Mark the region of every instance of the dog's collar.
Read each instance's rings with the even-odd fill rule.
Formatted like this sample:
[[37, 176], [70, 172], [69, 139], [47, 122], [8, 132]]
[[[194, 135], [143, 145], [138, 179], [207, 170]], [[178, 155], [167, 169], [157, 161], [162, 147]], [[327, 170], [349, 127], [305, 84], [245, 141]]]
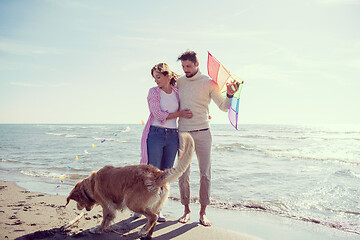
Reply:
[[88, 199], [90, 201], [93, 203], [95, 203], [95, 200], [91, 198], [88, 194], [85, 189], [85, 187], [83, 187], [83, 192], [84, 190], [85, 195]]

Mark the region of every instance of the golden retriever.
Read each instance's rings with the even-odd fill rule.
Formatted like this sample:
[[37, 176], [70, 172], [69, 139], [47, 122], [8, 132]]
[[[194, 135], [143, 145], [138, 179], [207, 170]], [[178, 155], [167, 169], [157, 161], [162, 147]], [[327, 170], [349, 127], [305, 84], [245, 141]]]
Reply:
[[126, 207], [132, 211], [146, 216], [147, 222], [145, 226], [140, 230], [139, 235], [142, 237], [151, 238], [153, 232], [161, 209], [168, 197], [169, 191], [169, 183], [174, 182], [187, 168], [191, 162], [194, 149], [194, 142], [189, 133], [179, 133], [179, 143], [180, 147], [177, 167], [162, 171], [151, 165], [139, 165], [120, 167], [106, 166], [96, 172], [94, 172], [88, 177], [77, 183], [67, 198], [66, 206], [71, 199], [77, 201], [77, 208], [81, 211], [84, 207], [88, 212], [97, 204], [101, 205], [103, 209], [103, 221], [96, 231], [100, 233], [108, 228], [115, 216], [116, 210], [122, 210]]

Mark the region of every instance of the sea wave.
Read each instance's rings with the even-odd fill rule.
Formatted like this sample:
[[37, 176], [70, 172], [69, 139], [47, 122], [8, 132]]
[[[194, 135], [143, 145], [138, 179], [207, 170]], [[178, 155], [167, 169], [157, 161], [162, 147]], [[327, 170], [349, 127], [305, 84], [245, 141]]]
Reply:
[[344, 177], [359, 178], [360, 180], [360, 173], [357, 173], [350, 169], [341, 169], [343, 170], [339, 170], [334, 173], [334, 175], [338, 175]]
[[254, 145], [239, 143], [232, 143], [230, 144], [215, 144], [213, 147], [213, 151], [222, 152], [227, 152], [246, 151], [263, 154], [268, 157], [305, 160], [324, 162], [336, 162], [354, 165], [360, 165], [360, 159], [355, 158], [351, 154], [347, 152], [342, 155], [336, 152], [336, 156], [333, 152], [327, 150], [324, 152], [315, 149], [307, 148], [294, 148], [290, 147], [286, 148], [277, 147], [276, 145], [272, 145], [271, 147]]
[[63, 133], [58, 133], [46, 132], [45, 134], [49, 135], [60, 136], [64, 136], [67, 134]]
[[79, 135], [67, 134], [64, 136], [67, 138], [87, 138], [89, 137]]
[[79, 135], [71, 134], [63, 133], [59, 133], [47, 132], [44, 134], [56, 136], [61, 136], [67, 138], [88, 138], [87, 136]]
[[240, 143], [232, 143], [230, 144], [216, 144], [213, 146], [213, 150], [215, 151], [224, 152], [224, 151], [229, 152], [233, 152], [239, 150], [256, 151], [257, 151], [261, 152], [262, 151], [255, 146], [253, 145], [248, 145]]
[[10, 159], [12, 160], [8, 159], [0, 158], [0, 161], [3, 162], [16, 163], [20, 162], [18, 160]]
[[247, 135], [240, 135], [239, 137], [251, 139], [259, 139], [278, 140], [314, 140], [333, 141], [339, 140], [354, 141], [358, 141], [360, 140], [360, 136], [356, 135], [357, 136], [341, 136], [343, 137], [335, 136], [313, 136], [305, 135], [307, 136], [301, 135], [290, 135], [286, 136], [286, 134], [282, 135], [264, 135], [254, 134], [251, 134]]
[[68, 173], [67, 178], [74, 180], [81, 180], [89, 176], [90, 175], [78, 174], [69, 174]]
[[[285, 203], [279, 202], [269, 202], [243, 201], [234, 202], [228, 201], [211, 200], [210, 206], [219, 209], [223, 209], [237, 211], [253, 211], [264, 212], [279, 216], [302, 221], [306, 222], [310, 222], [322, 225], [344, 231], [360, 235], [360, 227], [359, 229], [357, 223], [354, 219], [354, 223], [350, 220], [345, 221], [340, 219], [325, 218], [318, 217], [306, 216], [306, 213], [297, 212], [291, 211], [291, 207], [287, 206]], [[347, 215], [353, 215], [358, 216], [360, 213], [358, 212], [342, 210], [330, 210], [328, 211], [338, 212]], [[182, 200], [178, 197], [170, 196], [169, 199], [180, 202]], [[198, 203], [198, 197], [194, 197], [190, 199], [190, 203]]]
[[33, 177], [39, 177], [54, 178], [58, 178], [62, 176], [63, 175], [51, 172], [43, 171], [26, 170], [25, 170], [21, 170], [20, 172], [21, 174]]
[[130, 141], [126, 140], [121, 140], [118, 138], [105, 138], [93, 137], [93, 139], [100, 142], [100, 143], [109, 142], [115, 142], [126, 143]]
[[124, 129], [120, 131], [123, 132], [130, 132], [131, 130], [132, 129], [128, 126]]
[[[360, 182], [360, 139], [360, 132], [348, 131], [318, 131], [306, 128], [259, 125], [260, 126], [250, 126], [240, 131], [216, 126], [212, 127], [213, 139], [213, 156], [224, 161], [213, 161], [213, 195], [212, 207], [243, 211], [257, 211], [324, 225], [347, 231], [360, 232], [359, 217], [358, 186]], [[88, 176], [92, 171], [100, 168], [104, 165], [124, 165], [137, 164], [137, 159], [143, 125], [106, 125], [107, 129], [103, 126], [83, 125], [39, 125], [41, 129], [23, 124], [23, 126], [2, 126], [4, 134], [0, 138], [3, 142], [0, 152], [1, 175], [8, 180], [33, 182], [35, 184], [41, 183], [53, 192], [53, 188], [68, 194], [76, 182]], [[192, 178], [197, 193], [199, 173], [197, 162], [193, 160]], [[191, 198], [192, 202], [198, 203], [198, 198]], [[86, 139], [77, 138], [85, 135]], [[93, 149], [92, 144], [98, 147]], [[107, 140], [101, 144], [102, 139]], [[174, 188], [178, 188], [176, 182]], [[65, 175], [64, 179], [59, 178]], [[172, 194], [177, 194], [175, 190]]]
[[79, 173], [72, 174], [65, 172], [62, 174], [53, 172], [45, 171], [26, 170], [21, 170], [20, 173], [24, 175], [33, 177], [46, 178], [59, 179], [62, 177], [73, 180], [79, 180], [88, 177], [88, 174], [77, 174]]
[[307, 155], [298, 155], [291, 153], [286, 153], [271, 154], [268, 152], [266, 151], [264, 152], [270, 156], [272, 156], [280, 158], [305, 160], [321, 162], [338, 162], [344, 164], [348, 164], [353, 165], [360, 166], [360, 162], [357, 160], [346, 158], [340, 158], [324, 156], [322, 157], [319, 156], [319, 157]]
[[[49, 171], [54, 171], [65, 172], [63, 171], [70, 172], [78, 173], [81, 175], [86, 176], [88, 176], [86, 174], [89, 174], [90, 174], [92, 170], [91, 169], [87, 169], [83, 167], [82, 168], [69, 166], [70, 165], [64, 165], [64, 167], [55, 166], [47, 168], [45, 168]], [[81, 173], [87, 173], [85, 174], [81, 174], [79, 173]]]

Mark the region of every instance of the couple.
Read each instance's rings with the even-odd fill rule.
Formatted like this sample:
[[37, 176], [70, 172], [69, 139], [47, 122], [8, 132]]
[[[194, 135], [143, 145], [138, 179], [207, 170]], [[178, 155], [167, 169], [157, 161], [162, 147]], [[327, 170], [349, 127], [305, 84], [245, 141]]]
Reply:
[[[141, 164], [150, 164], [162, 170], [172, 167], [178, 150], [179, 141], [178, 136], [178, 131], [189, 132], [193, 138], [195, 143], [195, 149], [199, 164], [200, 174], [200, 196], [199, 200], [201, 205], [200, 214], [200, 223], [205, 226], [211, 226], [211, 223], [206, 216], [206, 207], [210, 203], [211, 159], [210, 155], [211, 151], [212, 138], [209, 127], [209, 106], [211, 99], [215, 102], [220, 109], [227, 112], [231, 103], [231, 98], [238, 88], [238, 84], [234, 81], [228, 86], [227, 97], [223, 98], [216, 83], [212, 81], [208, 76], [202, 74], [199, 69], [199, 63], [197, 55], [194, 51], [186, 51], [177, 59], [181, 61], [185, 75], [180, 77], [174, 72], [170, 70], [169, 66], [165, 63], [161, 63], [154, 66], [151, 70], [151, 74], [158, 86], [150, 89], [147, 99], [150, 112], [150, 116], [144, 129], [141, 141]], [[185, 172], [179, 179], [179, 185], [181, 197], [181, 203], [185, 206], [184, 214], [178, 221], [182, 223], [187, 223], [190, 219], [190, 210], [189, 206], [190, 200], [190, 165]], [[158, 221], [165, 221], [165, 219], [161, 214]], [[177, 126], [177, 118], [179, 118], [179, 126]]]

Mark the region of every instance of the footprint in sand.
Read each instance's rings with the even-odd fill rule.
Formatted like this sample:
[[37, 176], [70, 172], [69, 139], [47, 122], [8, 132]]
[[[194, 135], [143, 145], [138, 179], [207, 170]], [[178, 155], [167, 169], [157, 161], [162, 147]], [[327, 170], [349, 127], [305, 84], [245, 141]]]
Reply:
[[15, 222], [11, 224], [7, 223], [4, 224], [8, 225], [20, 225], [24, 223], [20, 220], [16, 220]]

